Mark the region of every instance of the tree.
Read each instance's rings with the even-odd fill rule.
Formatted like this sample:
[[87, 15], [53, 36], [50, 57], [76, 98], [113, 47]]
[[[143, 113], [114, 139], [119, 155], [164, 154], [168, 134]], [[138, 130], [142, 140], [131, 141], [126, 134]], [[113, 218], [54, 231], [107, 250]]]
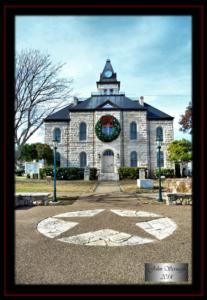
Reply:
[[20, 155], [19, 150], [40, 127], [43, 123], [46, 116], [54, 112], [57, 108], [59, 109], [67, 104], [72, 90], [71, 86], [72, 80], [67, 80], [58, 76], [64, 64], [53, 64], [49, 55], [45, 55], [37, 50], [26, 50], [16, 54], [15, 87], [15, 143], [18, 151], [17, 158]]
[[181, 126], [180, 131], [183, 131], [184, 133], [189, 132], [191, 135], [192, 133], [192, 105], [191, 101], [187, 107], [186, 106], [185, 114], [183, 115], [181, 115], [181, 119], [180, 119], [179, 123], [182, 127]]
[[49, 165], [53, 163], [53, 151], [50, 147], [49, 145], [40, 143], [37, 143], [36, 146], [37, 153], [37, 157], [38, 159], [42, 159], [46, 160], [47, 164]]
[[192, 160], [192, 146], [191, 142], [185, 139], [181, 139], [183, 140], [176, 140], [171, 143], [168, 147], [168, 157], [170, 161], [179, 162], [188, 162]]
[[36, 144], [24, 144], [26, 145], [22, 145], [20, 151], [21, 155], [20, 153], [19, 159], [21, 159], [23, 161], [32, 161], [36, 159], [37, 159], [37, 153]]
[[181, 139], [183, 140], [176, 140], [171, 143], [168, 147], [168, 159], [176, 164], [180, 164], [181, 169], [181, 173], [183, 173], [183, 169], [184, 165], [192, 160], [192, 146], [191, 142], [185, 139]]
[[40, 143], [34, 143], [32, 144], [26, 144], [22, 146], [21, 147], [20, 151], [21, 153], [19, 157], [22, 161], [26, 161], [39, 160], [43, 159], [46, 160], [47, 164], [52, 164], [53, 160], [53, 151], [50, 147], [49, 145]]

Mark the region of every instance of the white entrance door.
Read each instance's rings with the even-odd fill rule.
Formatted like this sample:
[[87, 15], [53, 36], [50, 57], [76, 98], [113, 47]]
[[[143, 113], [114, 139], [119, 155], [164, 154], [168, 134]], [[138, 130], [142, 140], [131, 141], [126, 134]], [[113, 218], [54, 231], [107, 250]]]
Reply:
[[102, 172], [105, 173], [113, 173], [114, 171], [114, 154], [112, 150], [105, 150], [103, 154], [102, 161]]

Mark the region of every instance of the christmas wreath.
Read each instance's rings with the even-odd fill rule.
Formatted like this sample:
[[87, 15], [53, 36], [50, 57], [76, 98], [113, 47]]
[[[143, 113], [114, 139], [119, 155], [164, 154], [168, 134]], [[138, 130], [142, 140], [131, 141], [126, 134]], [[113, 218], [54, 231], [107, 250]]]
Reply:
[[106, 116], [102, 116], [97, 122], [95, 126], [95, 129], [96, 135], [101, 141], [106, 142], [110, 142], [114, 140], [119, 136], [121, 129], [119, 121], [113, 116], [109, 115], [104, 115]]

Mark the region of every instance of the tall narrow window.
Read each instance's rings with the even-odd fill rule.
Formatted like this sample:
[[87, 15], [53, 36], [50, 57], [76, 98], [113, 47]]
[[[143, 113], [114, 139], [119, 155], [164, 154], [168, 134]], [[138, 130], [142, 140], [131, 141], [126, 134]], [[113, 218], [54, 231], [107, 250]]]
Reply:
[[163, 140], [163, 131], [162, 127], [157, 127], [156, 132], [156, 140], [164, 141]]
[[59, 128], [55, 128], [53, 132], [53, 139], [60, 143], [61, 141], [61, 132]]
[[132, 151], [130, 155], [130, 166], [133, 167], [137, 167], [137, 152], [136, 151]]
[[82, 142], [82, 140], [86, 140], [86, 123], [82, 122], [81, 124], [80, 122], [79, 133], [79, 138]]
[[85, 168], [87, 163], [86, 154], [85, 152], [81, 152], [80, 155], [80, 166], [81, 168]]
[[60, 167], [60, 153], [58, 152], [56, 152], [56, 166], [59, 167]]
[[132, 140], [136, 140], [137, 138], [137, 126], [136, 122], [132, 122], [131, 124], [130, 122], [130, 139]]
[[[161, 168], [164, 167], [164, 155], [163, 151], [160, 151], [160, 166]], [[157, 167], [159, 167], [159, 152], [157, 152]]]

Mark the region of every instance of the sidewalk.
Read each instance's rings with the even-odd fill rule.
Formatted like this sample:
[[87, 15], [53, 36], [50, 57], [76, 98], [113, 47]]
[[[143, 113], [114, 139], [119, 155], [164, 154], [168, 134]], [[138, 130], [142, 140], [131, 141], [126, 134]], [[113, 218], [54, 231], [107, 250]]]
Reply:
[[97, 185], [95, 190], [94, 193], [102, 193], [100, 194], [104, 193], [105, 195], [105, 193], [120, 192], [121, 190], [119, 185], [118, 182], [114, 181], [99, 181]]
[[[144, 264], [147, 262], [184, 262], [189, 264], [189, 284], [191, 281], [191, 261], [192, 257], [191, 242], [191, 207], [177, 206], [170, 207], [164, 204], [155, 205], [153, 204], [145, 204], [141, 201], [140, 196], [133, 193], [126, 193], [120, 192], [117, 183], [113, 183], [106, 184], [102, 183], [96, 191], [96, 192], [89, 195], [81, 195], [80, 198], [71, 205], [65, 206], [40, 206], [21, 209], [15, 211], [16, 218], [15, 231], [16, 246], [15, 249], [15, 278], [16, 284], [136, 284], [145, 284], [144, 279]], [[114, 210], [133, 210], [159, 214], [166, 218], [171, 218], [177, 225], [176, 231], [168, 237], [160, 241], [158, 240], [152, 243], [132, 246], [113, 247], [95, 246], [88, 246], [77, 244], [71, 244], [59, 241], [59, 238], [66, 238], [100, 230], [114, 230], [121, 233], [137, 235], [144, 238], [152, 238], [152, 236], [144, 231], [135, 224], [139, 222], [147, 221], [153, 219], [148, 217], [122, 217], [111, 212]], [[37, 227], [38, 223], [48, 218], [52, 218], [60, 214], [71, 212], [83, 211], [102, 210], [101, 213], [91, 217], [69, 217], [55, 218], [63, 222], [73, 222], [78, 223], [75, 227], [55, 238], [49, 238], [38, 232]], [[96, 193], [102, 191], [107, 188], [107, 194]], [[109, 189], [119, 191], [109, 193]]]

